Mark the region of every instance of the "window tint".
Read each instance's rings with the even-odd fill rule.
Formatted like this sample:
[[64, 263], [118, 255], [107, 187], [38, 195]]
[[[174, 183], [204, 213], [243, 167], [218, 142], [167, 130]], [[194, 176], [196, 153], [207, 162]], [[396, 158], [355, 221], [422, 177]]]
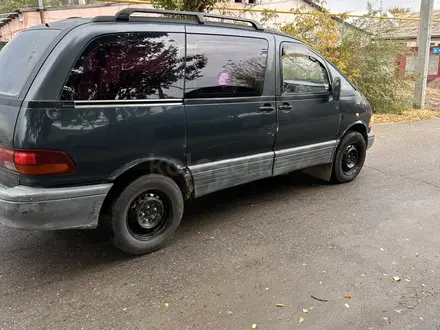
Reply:
[[268, 47], [268, 41], [261, 39], [215, 36], [188, 35], [188, 68], [193, 67], [194, 58], [203, 62], [205, 66], [199, 67], [199, 71], [195, 73], [187, 71], [186, 94], [187, 98], [233, 97], [250, 96], [259, 96], [263, 94], [264, 81], [266, 70]]
[[329, 82], [327, 72], [323, 65], [319, 61], [312, 57], [301, 53], [290, 53], [287, 55], [282, 55], [282, 65], [283, 89], [284, 93], [292, 94], [293, 93], [314, 93], [325, 92], [329, 90]]
[[104, 36], [92, 41], [80, 57], [72, 70], [69, 78], [63, 89], [61, 99], [66, 100], [118, 100], [183, 98], [183, 84], [185, 63], [184, 54], [184, 36], [177, 34], [155, 33], [124, 33], [122, 34]]
[[341, 80], [341, 89], [347, 91], [355, 91], [355, 89], [352, 85], [333, 65], [329, 63], [328, 66], [330, 70], [332, 78], [334, 79], [338, 76]]
[[58, 30], [30, 30], [21, 33], [6, 45], [0, 52], [0, 95], [12, 97], [18, 97], [25, 84], [35, 67], [35, 66], [49, 46], [55, 39], [59, 32]]

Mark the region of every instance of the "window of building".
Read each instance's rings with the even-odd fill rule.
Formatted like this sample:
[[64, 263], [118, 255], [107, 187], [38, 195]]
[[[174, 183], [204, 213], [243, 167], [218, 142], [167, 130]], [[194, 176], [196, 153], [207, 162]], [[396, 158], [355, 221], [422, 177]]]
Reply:
[[287, 55], [282, 56], [282, 67], [283, 87], [283, 91], [285, 94], [308, 93], [317, 93], [329, 91], [329, 80], [327, 72], [324, 66], [316, 59], [310, 56], [300, 53], [290, 53]]
[[263, 91], [266, 69], [268, 50], [268, 42], [264, 39], [234, 37], [205, 35], [188, 35], [188, 68], [192, 67], [191, 63], [194, 59], [205, 63], [205, 66], [200, 68], [195, 74], [191, 72], [187, 74], [186, 89], [186, 98], [193, 98], [228, 97], [261, 96]]
[[183, 83], [185, 70], [184, 34], [150, 33], [125, 33], [114, 35], [108, 35], [97, 38], [89, 44], [74, 66], [62, 92], [61, 99], [66, 100], [125, 100], [164, 99], [183, 98]]

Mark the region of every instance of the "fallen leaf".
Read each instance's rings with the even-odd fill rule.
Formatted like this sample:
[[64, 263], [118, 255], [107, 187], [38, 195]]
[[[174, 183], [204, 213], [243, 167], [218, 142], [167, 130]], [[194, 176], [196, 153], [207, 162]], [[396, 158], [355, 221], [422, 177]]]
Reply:
[[168, 305], [170, 304], [166, 303], [163, 305], [167, 308], [170, 306]]
[[227, 314], [232, 314], [232, 311], [227, 311]]
[[380, 248], [380, 251], [384, 252], [385, 250], [382, 248]]
[[393, 310], [397, 313], [400, 313], [398, 314], [402, 313], [402, 310], [397, 309]]
[[314, 308], [315, 307], [310, 307], [309, 310], [313, 310]]
[[256, 329], [257, 328], [257, 324], [253, 324], [252, 327], [252, 329]]
[[281, 304], [276, 304], [276, 307], [282, 308], [286, 306], [285, 305], [280, 303]]
[[401, 278], [396, 276], [394, 276], [393, 279], [393, 281], [398, 282], [402, 281], [401, 280]]
[[411, 281], [409, 279], [405, 279], [405, 281], [409, 283]]
[[304, 318], [302, 317], [300, 317], [298, 322], [301, 323], [305, 322], [304, 321]]
[[303, 310], [304, 313], [308, 313], [310, 311], [307, 309], [303, 309]]
[[346, 299], [350, 299], [353, 297], [350, 295], [344, 295], [344, 298]]
[[425, 284], [422, 284], [422, 287], [425, 287]]
[[392, 263], [393, 265], [397, 265], [397, 262], [393, 261]]
[[425, 318], [421, 317], [420, 316], [419, 320], [423, 320]]
[[127, 309], [128, 308], [124, 308], [123, 311], [126, 311]]
[[346, 303], [344, 304], [346, 308], [350, 308], [350, 305]]

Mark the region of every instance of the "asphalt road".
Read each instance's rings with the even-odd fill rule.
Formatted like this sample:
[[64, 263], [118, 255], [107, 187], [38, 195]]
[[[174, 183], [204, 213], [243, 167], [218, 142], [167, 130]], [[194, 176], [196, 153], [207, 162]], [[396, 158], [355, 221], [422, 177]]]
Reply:
[[[378, 140], [368, 157], [366, 167], [356, 182], [345, 185], [328, 185], [300, 176], [286, 176], [254, 183], [206, 197], [188, 204], [184, 221], [176, 237], [167, 248], [151, 255], [135, 258], [125, 257], [95, 232], [22, 232], [0, 227], [0, 329], [251, 329], [253, 324], [262, 329], [440, 329], [439, 277], [440, 273], [440, 119], [409, 124], [381, 125], [375, 128]], [[393, 280], [394, 275], [402, 279], [397, 282]], [[275, 305], [284, 303], [284, 309]]]

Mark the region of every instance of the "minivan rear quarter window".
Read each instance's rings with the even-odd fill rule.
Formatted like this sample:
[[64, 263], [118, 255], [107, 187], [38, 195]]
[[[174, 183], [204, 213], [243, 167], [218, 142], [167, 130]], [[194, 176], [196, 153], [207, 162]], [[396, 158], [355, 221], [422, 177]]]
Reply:
[[72, 69], [68, 80], [63, 88], [61, 100], [135, 100], [158, 99], [170, 99], [183, 98], [183, 83], [185, 72], [184, 34], [126, 32], [128, 33], [115, 34], [102, 36], [92, 41], [81, 55]]
[[0, 84], [0, 96], [4, 96], [8, 97], [17, 98], [38, 62], [41, 58], [43, 54], [59, 33], [58, 30], [44, 29], [46, 30], [29, 30], [21, 33], [6, 45], [0, 52], [0, 71], [1, 75]]

